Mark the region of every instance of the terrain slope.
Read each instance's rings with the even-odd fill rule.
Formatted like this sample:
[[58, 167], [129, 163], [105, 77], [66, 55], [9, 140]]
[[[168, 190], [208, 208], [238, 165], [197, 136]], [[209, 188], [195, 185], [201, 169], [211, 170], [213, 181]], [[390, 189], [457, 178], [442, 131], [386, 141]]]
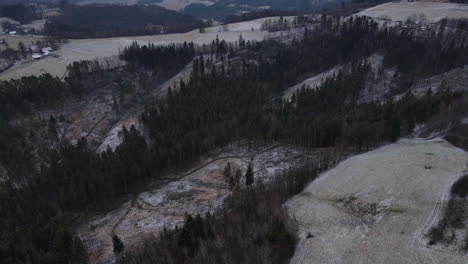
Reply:
[[361, 11], [358, 15], [368, 16], [379, 19], [389, 19], [393, 21], [405, 21], [408, 17], [413, 17], [418, 20], [422, 19], [426, 22], [434, 23], [444, 18], [460, 19], [461, 18], [468, 18], [468, 5], [464, 4], [437, 2], [392, 2], [380, 5]]
[[443, 140], [416, 140], [402, 139], [396, 143], [382, 147], [373, 151], [347, 159], [312, 183], [301, 193], [286, 203], [291, 216], [296, 219], [299, 229], [300, 241], [291, 262], [299, 264], [312, 263], [455, 263], [468, 263], [468, 254], [438, 250], [427, 247], [426, 233], [429, 228], [435, 224], [442, 213], [449, 194], [450, 188], [454, 181], [465, 173], [468, 160], [468, 153], [451, 145]]
[[166, 176], [164, 180], [157, 182], [146, 191], [136, 194], [121, 206], [104, 215], [97, 215], [78, 229], [89, 254], [91, 263], [96, 264], [113, 263], [114, 257], [112, 250], [112, 234], [118, 235], [126, 246], [135, 245], [145, 237], [152, 235], [157, 236], [163, 228], [171, 229], [183, 223], [185, 212], [193, 215], [200, 214], [204, 216], [207, 211], [214, 213], [221, 209], [224, 199], [231, 193], [223, 177], [223, 170], [229, 162], [233, 168], [239, 169], [244, 173], [250, 163], [254, 171], [255, 181], [266, 182], [272, 179], [277, 174], [302, 165], [308, 160], [320, 154], [320, 150], [314, 151], [308, 151], [304, 149], [278, 145], [271, 145], [253, 149], [249, 149], [234, 143], [233, 146], [222, 149], [203, 159], [188, 170]]

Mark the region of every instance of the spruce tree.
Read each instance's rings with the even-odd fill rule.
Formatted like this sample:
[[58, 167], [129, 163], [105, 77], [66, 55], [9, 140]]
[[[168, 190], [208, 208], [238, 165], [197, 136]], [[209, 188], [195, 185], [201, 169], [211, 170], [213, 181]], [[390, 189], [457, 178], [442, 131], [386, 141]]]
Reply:
[[223, 172], [223, 176], [226, 183], [230, 184], [230, 183], [232, 176], [231, 167], [231, 163], [230, 165], [229, 161]]
[[254, 178], [253, 169], [250, 163], [249, 165], [246, 172], [245, 177], [245, 182], [246, 186], [252, 185], [254, 182]]
[[114, 234], [112, 238], [113, 242], [113, 250], [115, 254], [119, 254], [123, 251], [124, 247], [124, 245], [120, 238], [116, 235]]
[[240, 185], [239, 187], [240, 180], [242, 173], [240, 169], [237, 169], [234, 177], [233, 178], [233, 185], [232, 187], [236, 189], [239, 189]]

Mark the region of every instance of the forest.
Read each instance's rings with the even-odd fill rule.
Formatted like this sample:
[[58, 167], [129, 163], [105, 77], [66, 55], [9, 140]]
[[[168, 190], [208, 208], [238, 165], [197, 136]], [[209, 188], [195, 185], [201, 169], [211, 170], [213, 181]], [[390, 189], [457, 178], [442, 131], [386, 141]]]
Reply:
[[44, 28], [44, 33], [49, 36], [57, 37], [67, 39], [116, 37], [121, 36], [148, 35], [167, 33], [179, 33], [186, 32], [205, 26], [204, 22], [191, 16], [186, 15], [173, 11], [165, 9], [156, 5], [145, 6], [141, 5], [128, 6], [108, 5], [92, 5], [80, 6], [68, 4], [61, 8], [61, 14], [47, 21]]
[[38, 77], [24, 77], [18, 80], [4, 81], [0, 82], [0, 117], [6, 120], [19, 114], [24, 114], [31, 113], [32, 109], [42, 108], [46, 106], [54, 106], [59, 101], [65, 97], [70, 93], [69, 87], [57, 77], [54, 77], [49, 74], [45, 74]]
[[272, 10], [284, 10], [294, 12], [294, 10], [299, 10], [304, 13], [309, 13], [313, 11], [318, 12], [323, 10], [340, 6], [343, 1], [320, 1], [298, 0], [270, 0], [266, 5], [265, 1], [259, 0], [221, 0], [209, 6], [199, 3], [192, 3], [184, 8], [184, 13], [207, 19], [213, 19], [219, 21], [225, 21], [226, 18], [233, 15], [252, 12], [259, 12], [267, 6]]
[[193, 42], [187, 43], [188, 42], [178, 45], [174, 44], [166, 46], [157, 46], [152, 43], [141, 46], [135, 42], [130, 46], [124, 48], [120, 57], [129, 63], [129, 67], [134, 70], [140, 66], [157, 72], [162, 71], [173, 72], [177, 72], [194, 58], [195, 54], [195, 47]]
[[12, 5], [8, 5], [0, 6], [0, 16], [2, 16], [7, 17], [20, 22], [22, 24], [27, 24], [31, 22], [33, 20], [40, 19], [41, 17], [38, 11], [36, 11], [34, 7], [29, 5], [17, 4], [10, 4]]
[[[20, 189], [9, 181], [0, 184], [0, 228], [5, 231], [0, 234], [0, 258], [7, 263], [87, 263], [83, 245], [73, 232], [73, 227], [90, 212], [101, 210], [146, 182], [159, 179], [168, 171], [184, 168], [208, 151], [237, 140], [246, 140], [254, 142], [278, 142], [312, 148], [337, 148], [364, 151], [378, 144], [393, 141], [411, 132], [416, 124], [427, 120], [438, 113], [440, 108], [461, 96], [447, 87], [419, 98], [406, 91], [415, 80], [455, 68], [467, 63], [468, 57], [465, 44], [456, 34], [449, 31], [431, 38], [397, 28], [379, 28], [376, 22], [366, 18], [341, 19], [323, 16], [316, 28], [304, 30], [302, 36], [287, 43], [270, 40], [259, 42], [239, 42], [235, 51], [222, 41], [215, 41], [200, 54], [191, 44], [161, 47], [134, 44], [122, 52], [121, 57], [129, 62], [129, 69], [139, 66], [158, 71], [163, 67], [179, 68], [193, 59], [193, 71], [188, 82], [180, 82], [180, 89], [169, 89], [166, 100], [155, 100], [146, 106], [141, 118], [146, 130], [144, 136], [133, 127], [122, 130], [123, 142], [114, 151], [110, 149], [100, 154], [89, 148], [86, 139], [79, 140], [76, 145], [64, 144], [60, 148], [48, 150], [47, 159]], [[122, 255], [122, 263], [147, 263], [143, 259], [160, 260], [159, 252], [165, 251], [175, 263], [215, 263], [233, 247], [241, 246], [244, 253], [254, 249], [251, 255], [242, 253], [232, 258], [246, 257], [245, 261], [252, 263], [259, 258], [261, 252], [270, 253], [273, 263], [286, 263], [293, 249], [286, 247], [277, 251], [279, 245], [294, 245], [294, 232], [286, 230], [283, 213], [279, 208], [275, 219], [259, 213], [263, 205], [277, 208], [286, 197], [298, 192], [306, 182], [313, 179], [318, 171], [327, 167], [327, 163], [303, 172], [290, 172], [301, 179], [286, 184], [283, 176], [281, 183], [264, 186], [265, 190], [246, 190], [232, 196], [232, 210], [224, 216], [188, 217], [186, 225], [175, 231], [167, 231], [161, 238], [150, 241], [130, 255]], [[31, 108], [54, 103], [65, 95], [60, 92], [71, 83], [78, 83], [83, 74], [72, 74], [66, 82], [45, 76], [2, 83], [2, 99], [9, 104], [5, 109], [11, 113], [16, 111], [27, 112]], [[370, 64], [364, 59], [376, 52], [382, 52], [386, 65], [398, 68], [400, 83], [395, 92], [405, 94], [400, 101], [385, 98], [376, 102], [362, 103], [358, 100], [370, 73]], [[340, 63], [350, 63], [349, 70], [343, 70], [330, 77], [317, 89], [300, 89], [289, 102], [281, 99], [283, 92], [305, 74], [322, 72]], [[238, 237], [231, 241], [226, 239], [237, 227], [242, 235], [258, 227], [258, 240], [250, 236], [244, 242]], [[42, 81], [58, 89], [31, 91], [30, 85], [44, 85]], [[2, 124], [2, 136], [8, 137], [9, 126]], [[238, 223], [240, 215], [249, 216], [250, 222]], [[213, 236], [225, 241], [220, 246], [214, 243]], [[209, 261], [205, 252], [218, 251]], [[2, 162], [10, 163], [9, 155], [1, 155]], [[11, 153], [21, 153], [21, 143], [18, 150], [12, 149]], [[293, 191], [276, 191], [290, 186]], [[6, 144], [7, 137], [0, 144]], [[251, 200], [259, 201], [252, 205]]]

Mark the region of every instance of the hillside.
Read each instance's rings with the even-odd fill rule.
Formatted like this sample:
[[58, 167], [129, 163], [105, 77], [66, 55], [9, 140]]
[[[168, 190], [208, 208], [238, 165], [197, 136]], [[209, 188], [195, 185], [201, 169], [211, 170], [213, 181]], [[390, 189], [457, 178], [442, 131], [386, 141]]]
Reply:
[[[18, 56], [17, 62], [0, 75], [0, 154], [0, 255], [4, 264], [55, 263], [127, 264], [296, 263], [418, 263], [435, 262], [462, 263], [467, 261], [466, 175], [467, 155], [468, 93], [468, 34], [462, 19], [423, 24], [412, 20], [402, 23], [365, 16], [313, 15], [269, 17], [218, 26], [198, 28], [185, 33], [63, 40], [35, 36], [7, 35], [3, 47]], [[124, 5], [116, 13], [143, 22], [133, 16], [144, 10], [160, 10], [158, 6], [129, 14], [118, 13], [140, 7]], [[64, 6], [80, 10], [100, 10], [109, 6]], [[45, 53], [42, 60], [27, 60], [34, 50]], [[52, 51], [30, 46], [31, 41], [38, 45], [52, 45]], [[15, 40], [19, 47], [7, 48]], [[19, 41], [27, 41], [28, 47], [21, 46]]]
[[364, 10], [358, 14], [372, 17], [378, 19], [405, 22], [408, 18], [412, 18], [418, 21], [434, 23], [439, 21], [444, 18], [457, 19], [468, 19], [468, 5], [464, 4], [440, 2], [428, 2], [424, 1], [418, 2], [402, 2], [393, 2], [384, 4]]
[[427, 140], [413, 140], [403, 139], [395, 143], [348, 159], [322, 175], [302, 192], [287, 203], [291, 217], [298, 222], [300, 240], [296, 253], [292, 259], [292, 263], [418, 263], [464, 263], [468, 261], [468, 256], [462, 252], [452, 252], [428, 247], [428, 232], [443, 215], [444, 206], [449, 200], [451, 186], [459, 178], [468, 172], [468, 153], [453, 146], [441, 139]]
[[341, 2], [333, 0], [320, 1], [314, 0], [303, 0], [299, 1], [287, 0], [273, 0], [269, 1], [255, 0], [221, 0], [211, 5], [206, 5], [198, 3], [194, 3], [185, 7], [184, 9], [184, 13], [190, 14], [195, 16], [209, 19], [210, 18], [220, 21], [224, 21], [227, 16], [246, 13], [252, 11], [268, 9], [291, 10], [298, 10], [305, 13], [336, 7], [341, 5]]
[[99, 6], [90, 5], [84, 6], [79, 6], [69, 5], [62, 8], [59, 16], [52, 17], [48, 23], [46, 23], [44, 30], [47, 35], [63, 38], [88, 38], [137, 35], [143, 35], [180, 32], [186, 32], [204, 25], [203, 22], [192, 17], [188, 16], [156, 6], [109, 6], [105, 5]]

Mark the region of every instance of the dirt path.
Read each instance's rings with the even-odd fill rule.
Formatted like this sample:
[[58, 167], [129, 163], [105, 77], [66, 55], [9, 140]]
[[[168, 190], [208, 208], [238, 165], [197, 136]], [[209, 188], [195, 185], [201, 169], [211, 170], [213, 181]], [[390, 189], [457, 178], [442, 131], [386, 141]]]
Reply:
[[431, 226], [436, 224], [444, 209], [452, 183], [465, 173], [468, 162], [468, 153], [453, 146], [441, 139], [425, 140], [413, 140], [403, 139], [398, 142], [361, 155], [355, 156], [344, 161], [311, 184], [300, 194], [287, 202], [290, 214], [296, 219], [299, 227], [300, 241], [291, 263], [303, 264], [308, 263], [371, 263], [391, 264], [396, 263], [451, 263], [455, 264], [468, 263], [468, 254], [428, 248], [425, 235]]

